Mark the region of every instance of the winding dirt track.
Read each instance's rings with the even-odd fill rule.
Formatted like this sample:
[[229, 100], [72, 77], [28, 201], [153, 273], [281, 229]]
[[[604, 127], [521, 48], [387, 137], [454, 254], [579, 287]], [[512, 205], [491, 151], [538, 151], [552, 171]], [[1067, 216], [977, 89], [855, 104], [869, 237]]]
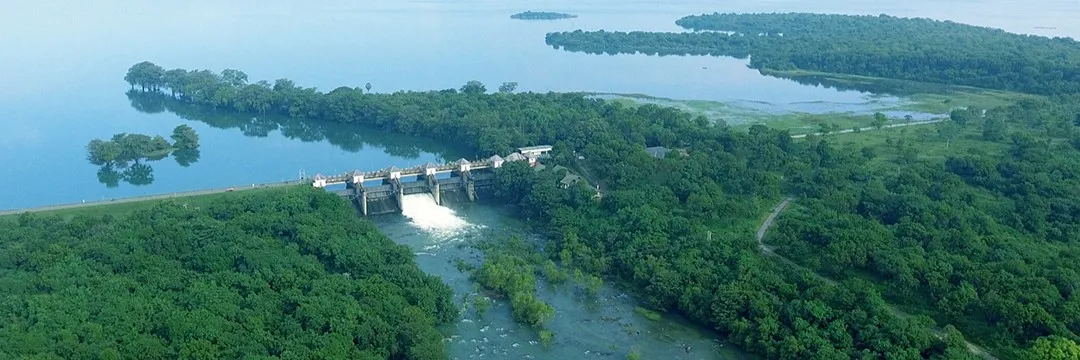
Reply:
[[[777, 216], [791, 204], [796, 199], [792, 196], [789, 196], [776, 206], [772, 212], [758, 228], [755, 237], [759, 247], [763, 254], [777, 259], [785, 263], [809, 272], [815, 277], [831, 285], [838, 285], [836, 281], [804, 267], [781, 255], [775, 253], [774, 248], [763, 243], [763, 239], [766, 233], [772, 226]], [[969, 341], [965, 341], [965, 346], [969, 352], [985, 360], [999, 360], [979, 346], [974, 344]], [[906, 318], [911, 316], [911, 315], [888, 303], [889, 310], [899, 317]], [[931, 329], [934, 335], [940, 339], [944, 339], [946, 335], [945, 331], [941, 328], [936, 327]]]

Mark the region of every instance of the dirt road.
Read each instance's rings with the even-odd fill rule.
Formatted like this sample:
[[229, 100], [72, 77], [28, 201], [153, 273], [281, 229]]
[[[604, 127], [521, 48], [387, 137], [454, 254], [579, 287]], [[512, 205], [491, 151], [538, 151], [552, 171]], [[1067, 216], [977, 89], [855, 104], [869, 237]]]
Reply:
[[[838, 284], [836, 281], [804, 267], [774, 252], [774, 248], [763, 243], [763, 239], [766, 233], [772, 226], [777, 216], [786, 209], [795, 198], [789, 196], [776, 206], [773, 211], [758, 228], [755, 236], [759, 247], [764, 254], [775, 258], [786, 264], [799, 268], [813, 274], [814, 277], [834, 286]], [[965, 346], [969, 352], [985, 360], [999, 360], [982, 348], [968, 341], [965, 341]], [[899, 317], [906, 318], [911, 316], [911, 315], [888, 303], [889, 310]], [[931, 329], [934, 335], [940, 339], [944, 339], [946, 334], [942, 328], [935, 327]]]
[[[906, 123], [885, 125], [882, 129], [919, 125], [930, 124], [941, 122], [946, 120], [944, 119], [934, 119], [936, 120], [919, 121]], [[830, 135], [837, 134], [850, 133], [854, 131], [853, 129], [847, 129], [843, 130], [840, 130], [828, 133]], [[809, 134], [797, 134], [795, 135], [791, 135], [791, 138], [804, 138]], [[862, 131], [868, 131], [875, 130], [878, 128], [872, 127], [864, 127], [859, 129]], [[813, 133], [819, 135], [822, 133]]]

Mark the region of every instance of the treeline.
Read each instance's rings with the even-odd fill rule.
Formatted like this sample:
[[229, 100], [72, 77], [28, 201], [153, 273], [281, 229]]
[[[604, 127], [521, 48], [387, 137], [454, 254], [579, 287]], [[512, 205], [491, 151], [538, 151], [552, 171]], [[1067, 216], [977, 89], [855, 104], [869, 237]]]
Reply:
[[1061, 97], [1055, 101], [1023, 101], [1013, 106], [982, 111], [972, 109], [954, 111], [950, 121], [961, 127], [966, 138], [1000, 145], [1004, 152], [958, 153], [936, 162], [900, 161], [895, 171], [871, 175], [857, 165], [866, 160], [857, 152], [831, 152], [835, 165], [819, 171], [818, 177], [796, 180], [807, 199], [800, 200], [803, 209], [790, 212], [780, 219], [771, 242], [779, 246], [780, 252], [816, 270], [842, 278], [855, 278], [868, 273], [897, 301], [927, 309], [938, 320], [960, 324], [967, 333], [995, 342], [990, 344], [1014, 358], [1023, 358], [1019, 349], [1043, 337], [1054, 336], [1067, 341], [1080, 342], [1080, 129], [1080, 100]]
[[798, 13], [763, 13], [751, 14], [715, 13], [678, 19], [677, 24], [694, 32], [681, 33], [582, 31], [549, 33], [546, 38], [548, 44], [565, 50], [595, 53], [641, 53], [653, 55], [708, 55], [744, 58], [751, 56], [750, 66], [758, 69], [781, 70], [804, 70], [970, 86], [1047, 95], [1080, 92], [1080, 43], [1068, 38], [1050, 38], [1009, 33], [1002, 30], [931, 19]]
[[266, 137], [275, 131], [290, 139], [305, 142], [325, 142], [348, 152], [358, 152], [370, 146], [382, 148], [386, 153], [394, 156], [408, 158], [417, 158], [423, 153], [435, 153], [447, 159], [455, 159], [474, 156], [462, 149], [439, 143], [438, 139], [423, 139], [394, 132], [382, 131], [378, 128], [361, 126], [356, 124], [322, 121], [310, 121], [277, 113], [252, 115], [228, 111], [220, 111], [206, 105], [197, 105], [181, 101], [167, 94], [129, 90], [126, 94], [133, 108], [141, 112], [152, 114], [166, 112], [174, 114], [182, 119], [200, 122], [217, 129], [235, 129], [250, 137]]
[[244, 113], [266, 113], [286, 115], [295, 119], [361, 125], [408, 135], [431, 137], [435, 134], [448, 143], [459, 144], [481, 154], [510, 153], [523, 144], [552, 143], [561, 140], [577, 148], [583, 148], [594, 136], [611, 136], [599, 133], [607, 126], [600, 112], [604, 109], [603, 102], [572, 93], [514, 94], [507, 92], [485, 96], [486, 87], [473, 80], [461, 88], [427, 92], [367, 93], [361, 88], [340, 87], [329, 92], [296, 86], [290, 79], [278, 79], [272, 85], [264, 80], [250, 85], [244, 72], [229, 69], [218, 73], [207, 70], [192, 71], [181, 69], [164, 70], [159, 66], [144, 61], [132, 67], [126, 78], [144, 79], [131, 85], [148, 89], [151, 93], [164, 92], [185, 103]]
[[[825, 144], [807, 147], [791, 139], [787, 133], [756, 126], [749, 132], [734, 131], [681, 111], [649, 105], [634, 108], [588, 99], [581, 94], [485, 93], [483, 85], [472, 81], [459, 90], [370, 94], [358, 88], [339, 88], [326, 94], [281, 78], [273, 86], [236, 82], [238, 71], [223, 72], [168, 70], [184, 76], [146, 86], [174, 93], [180, 101], [242, 111], [257, 109], [304, 118], [364, 125], [420, 136], [434, 134], [482, 152], [504, 152], [520, 145], [553, 144], [556, 161], [573, 166], [574, 153], [583, 154], [592, 173], [607, 182], [603, 201], [594, 200], [595, 191], [582, 184], [567, 191], [529, 170], [499, 181], [506, 201], [521, 204], [523, 214], [555, 241], [546, 248], [562, 266], [629, 281], [648, 298], [653, 308], [682, 313], [695, 321], [714, 328], [748, 350], [772, 358], [817, 358], [824, 359], [875, 358], [889, 354], [920, 358], [955, 358], [966, 354], [954, 335], [949, 343], [934, 337], [926, 319], [899, 319], [886, 308], [880, 295], [864, 286], [833, 287], [760, 257], [751, 234], [765, 208], [783, 197], [782, 179], [818, 165], [830, 148]], [[657, 160], [647, 155], [642, 148], [655, 145], [689, 149], [688, 156]]]
[[458, 315], [449, 287], [418, 269], [410, 251], [379, 234], [372, 224], [356, 218], [349, 204], [333, 195], [307, 187], [237, 194], [195, 207], [178, 200], [123, 215], [78, 216], [68, 222], [56, 217], [26, 214], [0, 223], [0, 324], [0, 359], [445, 359], [447, 354], [436, 326], [453, 321]]
[[553, 12], [541, 12], [527, 11], [511, 15], [511, 19], [528, 20], [554, 20], [561, 19], [576, 18], [577, 15], [565, 13]]

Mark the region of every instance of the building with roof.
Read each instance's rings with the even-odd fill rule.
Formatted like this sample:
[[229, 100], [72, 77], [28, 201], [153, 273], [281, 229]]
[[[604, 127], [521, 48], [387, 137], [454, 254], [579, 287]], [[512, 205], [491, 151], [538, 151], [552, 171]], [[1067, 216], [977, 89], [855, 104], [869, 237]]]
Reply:
[[656, 146], [654, 147], [645, 147], [645, 151], [651, 156], [658, 159], [662, 159], [666, 157], [666, 155], [670, 150], [661, 146]]
[[576, 183], [582, 179], [579, 175], [568, 173], [560, 180], [560, 187], [564, 189], [568, 188]]
[[326, 187], [327, 183], [327, 178], [320, 173], [317, 173], [313, 178], [312, 186], [316, 188], [322, 188]]
[[509, 162], [516, 161], [521, 161], [528, 160], [523, 154], [515, 152], [509, 155], [505, 158], [505, 161]]
[[500, 156], [496, 154], [489, 158], [489, 160], [492, 164], [493, 169], [494, 168], [500, 168], [506, 160]]
[[550, 145], [540, 145], [536, 146], [533, 146], [517, 148], [519, 152], [527, 157], [533, 156], [538, 157], [549, 152], [554, 148]]

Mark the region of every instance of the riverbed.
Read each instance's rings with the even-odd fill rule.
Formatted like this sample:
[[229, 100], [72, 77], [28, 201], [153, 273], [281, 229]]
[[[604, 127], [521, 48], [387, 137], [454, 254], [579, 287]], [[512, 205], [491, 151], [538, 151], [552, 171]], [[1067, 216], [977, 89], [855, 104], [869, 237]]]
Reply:
[[462, 319], [448, 329], [448, 346], [454, 359], [623, 359], [634, 350], [644, 359], [756, 359], [723, 342], [717, 335], [678, 318], [668, 316], [652, 321], [634, 310], [641, 303], [630, 294], [606, 283], [595, 298], [591, 298], [567, 284], [553, 286], [542, 280], [538, 282], [538, 297], [555, 308], [555, 316], [546, 327], [555, 334], [554, 342], [546, 348], [539, 343], [537, 332], [532, 328], [514, 323], [507, 300], [495, 299], [492, 307], [479, 317], [468, 299], [480, 293], [467, 274], [457, 268], [455, 260], [478, 261], [480, 253], [468, 246], [478, 241], [506, 239], [513, 235], [528, 236], [519, 220], [508, 216], [502, 207], [458, 202], [440, 208], [429, 197], [422, 199], [406, 199], [407, 215], [380, 215], [372, 218], [384, 234], [413, 249], [421, 269], [442, 279], [455, 290], [456, 300], [463, 305]]

